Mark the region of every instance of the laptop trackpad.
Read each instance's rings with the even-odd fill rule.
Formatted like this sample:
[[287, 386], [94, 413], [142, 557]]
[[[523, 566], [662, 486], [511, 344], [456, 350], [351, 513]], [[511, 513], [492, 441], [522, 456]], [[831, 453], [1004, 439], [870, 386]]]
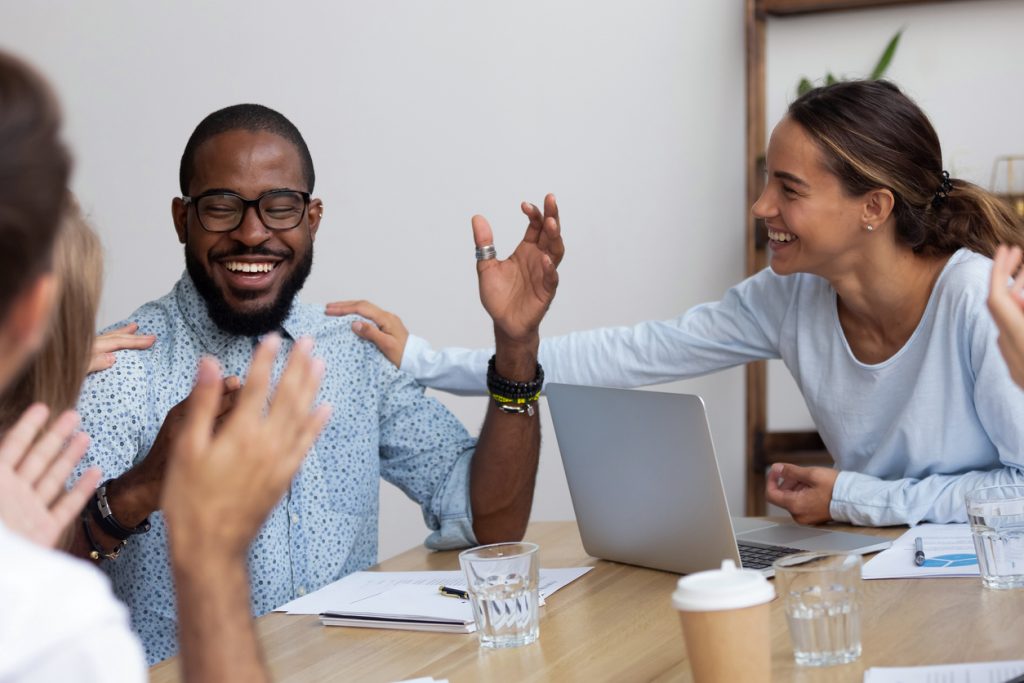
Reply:
[[830, 532], [788, 524], [780, 524], [778, 525], [737, 534], [738, 539], [753, 542], [801, 548], [807, 547], [805, 542], [830, 533]]
[[792, 547], [797, 549], [836, 552], [866, 552], [872, 550], [879, 550], [888, 546], [883, 539], [862, 534], [810, 528], [792, 524], [779, 524], [781, 525], [737, 535], [738, 539], [747, 541]]
[[764, 518], [750, 517], [732, 517], [732, 521], [734, 532], [738, 537], [753, 531], [778, 526], [778, 522], [772, 521]]

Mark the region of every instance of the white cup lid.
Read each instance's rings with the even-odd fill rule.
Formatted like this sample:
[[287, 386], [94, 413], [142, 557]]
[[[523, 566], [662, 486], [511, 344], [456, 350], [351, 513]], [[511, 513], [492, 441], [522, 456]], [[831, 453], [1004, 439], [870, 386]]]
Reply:
[[721, 569], [699, 572], [680, 578], [672, 599], [673, 605], [677, 610], [688, 611], [716, 611], [742, 608], [770, 602], [775, 596], [774, 588], [761, 573], [753, 570], [737, 568], [732, 560], [728, 559], [722, 562]]

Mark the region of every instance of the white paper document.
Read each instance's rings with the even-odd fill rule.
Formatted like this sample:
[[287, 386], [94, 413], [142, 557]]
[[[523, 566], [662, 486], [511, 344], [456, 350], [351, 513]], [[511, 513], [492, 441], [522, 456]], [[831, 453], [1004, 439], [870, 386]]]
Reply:
[[[443, 596], [437, 591], [441, 585], [466, 590], [465, 578], [461, 571], [421, 571], [417, 572], [356, 572], [318, 590], [283, 605], [274, 611], [296, 614], [326, 615], [321, 620], [327, 625], [343, 625], [382, 628], [395, 628], [468, 633], [474, 629], [472, 611], [468, 601]], [[541, 569], [539, 591], [541, 603], [554, 592], [588, 572], [593, 567]]]
[[1024, 660], [912, 667], [874, 667], [867, 670], [863, 679], [864, 683], [1004, 683], [1024, 673]]
[[329, 626], [347, 626], [409, 630], [422, 630], [459, 633], [469, 633], [475, 631], [474, 615], [469, 600], [441, 595], [436, 585], [413, 584], [400, 584], [342, 605], [336, 605], [320, 614], [321, 622]]
[[[862, 578], [868, 579], [956, 577], [979, 576], [978, 560], [969, 525], [965, 524], [921, 524], [910, 529], [893, 542], [892, 546], [866, 562], [862, 570]], [[916, 538], [921, 538], [925, 560], [922, 566], [915, 565], [915, 542]]]

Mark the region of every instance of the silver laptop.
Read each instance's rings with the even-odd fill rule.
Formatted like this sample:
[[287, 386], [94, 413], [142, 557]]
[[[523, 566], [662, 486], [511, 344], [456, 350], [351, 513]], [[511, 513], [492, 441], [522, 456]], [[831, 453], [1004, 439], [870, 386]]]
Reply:
[[546, 394], [585, 552], [595, 557], [679, 573], [718, 568], [726, 557], [770, 576], [775, 558], [804, 550], [821, 550], [866, 553], [888, 548], [890, 541], [863, 534], [849, 533], [752, 518], [731, 518], [728, 507], [702, 398], [692, 395], [555, 384], [546, 384]]

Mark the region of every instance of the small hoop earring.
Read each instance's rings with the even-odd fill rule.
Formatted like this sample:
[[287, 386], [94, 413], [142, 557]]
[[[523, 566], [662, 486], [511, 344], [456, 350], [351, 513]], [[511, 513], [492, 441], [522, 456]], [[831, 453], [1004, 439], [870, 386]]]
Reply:
[[868, 232], [872, 232], [874, 229], [874, 227], [872, 225], [868, 224], [867, 226], [866, 224], [866, 229]]

